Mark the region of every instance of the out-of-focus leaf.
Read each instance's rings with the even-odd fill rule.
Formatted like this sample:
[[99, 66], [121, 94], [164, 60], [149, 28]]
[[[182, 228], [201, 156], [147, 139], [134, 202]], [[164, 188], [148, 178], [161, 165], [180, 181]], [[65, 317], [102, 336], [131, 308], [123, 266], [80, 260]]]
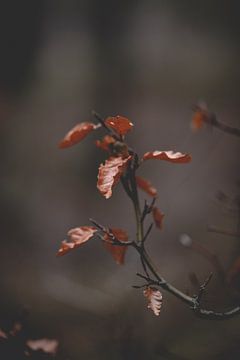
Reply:
[[157, 207], [153, 207], [152, 212], [153, 217], [156, 227], [159, 227], [157, 228], [162, 229], [163, 223], [162, 225], [163, 221], [163, 217], [165, 216]]
[[[111, 244], [111, 238], [108, 234], [104, 234], [104, 240], [103, 242], [104, 246], [112, 255], [117, 264], [121, 265], [124, 264], [125, 255], [127, 250], [127, 246], [123, 246], [123, 245], [120, 246]], [[113, 235], [120, 241], [123, 242], [127, 242], [128, 240], [128, 235], [124, 230], [116, 228], [111, 228], [110, 230]]]
[[140, 188], [148, 194], [153, 197], [156, 197], [157, 195], [157, 191], [149, 181], [141, 177], [137, 176], [136, 177], [136, 181], [139, 188]]
[[59, 344], [60, 343], [56, 340], [54, 339], [50, 339], [42, 338], [44, 339], [31, 340], [27, 340], [26, 344], [28, 347], [30, 349], [34, 351], [38, 351], [40, 350], [46, 353], [54, 355], [56, 354]]
[[143, 159], [144, 160], [155, 159], [167, 161], [174, 163], [187, 163], [191, 161], [191, 156], [188, 154], [183, 154], [179, 152], [167, 151], [154, 151], [152, 152], [148, 152], [144, 154]]
[[97, 144], [95, 145], [103, 150], [108, 151], [110, 150], [110, 146], [116, 142], [116, 141], [113, 137], [109, 135], [105, 135], [102, 140], [96, 140], [95, 144]]
[[99, 168], [97, 187], [101, 194], [107, 199], [111, 197], [112, 193], [112, 189], [114, 185], [116, 185], [120, 178], [124, 172], [127, 166], [127, 165], [131, 158], [131, 156], [124, 158], [120, 156], [116, 157], [110, 157], [107, 161], [106, 159], [105, 164], [101, 164]]
[[153, 287], [147, 287], [143, 292], [148, 301], [148, 308], [152, 310], [156, 316], [159, 316], [162, 304], [162, 296], [161, 292], [157, 289]]
[[78, 124], [71, 129], [60, 142], [58, 147], [62, 149], [70, 147], [76, 144], [82, 140], [91, 132], [97, 128], [97, 127], [95, 124], [87, 122], [83, 122]]
[[0, 327], [0, 338], [5, 339], [9, 338], [8, 337], [8, 336]]
[[194, 131], [196, 131], [202, 128], [204, 124], [206, 117], [206, 113], [199, 109], [194, 112], [191, 122], [191, 129]]
[[98, 230], [94, 227], [90, 226], [81, 226], [83, 227], [79, 227], [69, 230], [68, 234], [69, 238], [69, 241], [63, 240], [60, 248], [57, 253], [57, 256], [61, 256], [76, 248], [77, 248], [90, 239], [94, 236], [94, 233]]
[[132, 129], [133, 125], [127, 118], [123, 117], [118, 115], [118, 116], [113, 117], [109, 117], [105, 120], [105, 124], [109, 127], [116, 131], [119, 135], [124, 135]]

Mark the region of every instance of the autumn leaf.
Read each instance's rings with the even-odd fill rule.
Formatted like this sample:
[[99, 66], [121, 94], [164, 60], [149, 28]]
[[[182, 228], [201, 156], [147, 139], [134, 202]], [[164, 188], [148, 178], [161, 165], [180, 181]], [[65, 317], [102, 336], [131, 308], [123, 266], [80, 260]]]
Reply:
[[118, 116], [113, 117], [109, 117], [105, 120], [105, 124], [109, 127], [116, 131], [119, 135], [124, 135], [132, 129], [133, 125], [127, 118], [123, 117], [118, 115]]
[[84, 122], [78, 124], [70, 130], [60, 142], [59, 144], [59, 148], [63, 149], [69, 147], [70, 147], [76, 144], [82, 140], [91, 132], [97, 128], [97, 125], [88, 122]]
[[69, 230], [68, 234], [69, 238], [69, 241], [63, 240], [60, 248], [57, 253], [57, 256], [61, 256], [76, 248], [77, 248], [90, 239], [94, 236], [94, 233], [98, 230], [94, 227], [90, 226], [84, 226], [75, 228]]
[[199, 109], [194, 112], [191, 122], [191, 127], [193, 131], [196, 131], [202, 128], [204, 124], [206, 117], [206, 113], [204, 112], [200, 109]]
[[165, 216], [157, 207], [153, 207], [152, 212], [153, 217], [156, 227], [159, 227], [157, 228], [162, 229], [162, 227], [163, 217]]
[[148, 194], [153, 197], [156, 197], [157, 195], [157, 191], [152, 185], [149, 181], [141, 177], [137, 176], [136, 177], [136, 181], [139, 188], [140, 188]]
[[108, 151], [110, 150], [110, 146], [116, 142], [116, 141], [113, 137], [109, 135], [105, 135], [102, 140], [96, 140], [95, 144], [97, 144], [95, 145], [103, 150]]
[[120, 156], [116, 157], [110, 157], [107, 161], [106, 159], [105, 164], [101, 164], [99, 168], [97, 187], [101, 194], [107, 199], [111, 197], [112, 193], [112, 189], [117, 183], [124, 172], [127, 166], [127, 165], [131, 158], [131, 156], [124, 158]]
[[143, 159], [144, 160], [155, 159], [167, 161], [174, 163], [187, 163], [191, 161], [191, 156], [188, 154], [183, 154], [179, 152], [167, 151], [154, 151], [152, 152], [148, 152], [144, 154]]
[[147, 287], [143, 292], [148, 301], [148, 308], [152, 310], [156, 316], [159, 316], [162, 304], [162, 296], [161, 292], [157, 289], [153, 287]]
[[[103, 242], [104, 246], [112, 255], [117, 264], [121, 264], [120, 265], [124, 264], [125, 255], [127, 248], [127, 246], [123, 246], [123, 245], [120, 246], [111, 244], [112, 240], [110, 236], [109, 235], [105, 233], [103, 237]], [[110, 231], [114, 236], [117, 239], [122, 242], [127, 242], [128, 240], [128, 234], [124, 231], [121, 229], [115, 228], [111, 228]]]
[[27, 340], [26, 344], [29, 348], [30, 349], [34, 351], [38, 351], [40, 350], [46, 353], [54, 355], [56, 354], [59, 344], [60, 343], [56, 340], [54, 339], [50, 339], [42, 338], [44, 339], [31, 340]]

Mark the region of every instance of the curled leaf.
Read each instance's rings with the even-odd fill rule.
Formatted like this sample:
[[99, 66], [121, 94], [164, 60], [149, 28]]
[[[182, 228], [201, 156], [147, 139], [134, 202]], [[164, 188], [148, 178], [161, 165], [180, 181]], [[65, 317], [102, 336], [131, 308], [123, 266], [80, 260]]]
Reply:
[[78, 124], [69, 131], [61, 141], [60, 140], [59, 146], [61, 149], [69, 147], [74, 145], [81, 141], [83, 139], [91, 132], [97, 128], [97, 125], [88, 122], [84, 122]]
[[[124, 264], [125, 254], [127, 250], [127, 246], [121, 245], [122, 246], [116, 245], [114, 245], [110, 242], [112, 242], [111, 238], [109, 235], [105, 233], [103, 237], [103, 243], [106, 249], [110, 252], [117, 264], [121, 265]], [[112, 234], [113, 234], [115, 238], [122, 242], [127, 242], [128, 240], [128, 235], [124, 230], [116, 228], [111, 228], [110, 230]]]
[[167, 151], [154, 151], [152, 152], [148, 152], [144, 154], [143, 159], [144, 160], [155, 159], [167, 161], [175, 163], [187, 163], [191, 161], [191, 156], [188, 154], [183, 154], [179, 152]]
[[113, 136], [107, 135], [105, 136], [104, 136], [102, 140], [96, 140], [95, 144], [97, 144], [95, 145], [103, 150], [108, 151], [109, 151], [111, 146], [117, 141], [112, 137]]
[[161, 292], [157, 289], [153, 287], [147, 287], [143, 292], [148, 301], [148, 308], [152, 310], [156, 316], [159, 316], [162, 304], [162, 296]]
[[40, 350], [46, 353], [50, 354], [55, 355], [57, 351], [59, 343], [57, 340], [53, 339], [47, 339], [43, 338], [43, 339], [32, 340], [28, 340], [26, 343], [26, 344], [30, 349], [34, 351], [38, 351]]
[[162, 225], [164, 215], [165, 216], [157, 207], [153, 207], [152, 212], [153, 217], [156, 227], [159, 227], [157, 228], [162, 229]]
[[157, 191], [152, 185], [149, 181], [141, 177], [137, 176], [136, 177], [136, 181], [139, 188], [140, 188], [148, 194], [153, 197], [156, 197], [157, 195]]
[[105, 124], [109, 127], [116, 131], [119, 135], [124, 135], [132, 129], [133, 125], [127, 118], [123, 117], [118, 115], [118, 116], [113, 117], [109, 117], [105, 120]]
[[131, 158], [131, 156], [124, 158], [120, 156], [116, 157], [110, 157], [107, 161], [106, 159], [105, 164], [101, 164], [99, 168], [97, 187], [101, 194], [107, 199], [111, 197], [112, 193], [112, 189], [114, 185], [116, 185], [120, 178], [124, 172], [127, 166], [127, 165]]
[[90, 239], [94, 236], [94, 233], [98, 230], [94, 227], [90, 226], [81, 226], [83, 227], [79, 227], [69, 230], [68, 234], [69, 238], [69, 241], [63, 240], [60, 248], [57, 253], [57, 256], [61, 256], [76, 248], [77, 248]]

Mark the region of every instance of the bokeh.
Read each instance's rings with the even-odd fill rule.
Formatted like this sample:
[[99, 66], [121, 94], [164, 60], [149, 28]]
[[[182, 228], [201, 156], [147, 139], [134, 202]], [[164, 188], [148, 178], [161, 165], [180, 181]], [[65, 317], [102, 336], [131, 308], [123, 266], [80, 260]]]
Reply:
[[[80, 144], [65, 150], [58, 150], [58, 143], [68, 130], [79, 122], [92, 120], [91, 113], [93, 109], [105, 116], [118, 114], [128, 117], [134, 124], [134, 129], [128, 138], [131, 146], [140, 154], [152, 150], [173, 150], [190, 153], [193, 159], [190, 165], [178, 165], [151, 161], [141, 168], [141, 174], [149, 179], [157, 187], [159, 195], [158, 205], [165, 214], [163, 231], [154, 230], [146, 245], [164, 277], [184, 291], [195, 292], [188, 275], [194, 272], [202, 282], [215, 267], [200, 254], [184, 249], [179, 243], [179, 237], [185, 233], [217, 255], [224, 269], [228, 269], [240, 251], [239, 238], [206, 231], [209, 224], [232, 231], [238, 231], [238, 214], [226, 209], [216, 195], [222, 192], [232, 199], [239, 197], [239, 164], [240, 142], [238, 138], [206, 126], [200, 131], [193, 133], [190, 126], [193, 105], [199, 100], [205, 100], [221, 121], [233, 126], [240, 126], [239, 87], [239, 30], [239, 1], [220, 1], [202, 2], [185, 0], [175, 1], [46, 0], [41, 2], [5, 1], [1, 10], [0, 104], [1, 168], [1, 240], [0, 263], [1, 269], [0, 326], [12, 320], [25, 308], [29, 314], [29, 329], [33, 337], [47, 337], [59, 339], [65, 359], [181, 359], [190, 360], [239, 359], [240, 352], [239, 318], [221, 322], [202, 320], [195, 317], [188, 307], [172, 296], [163, 291], [163, 307], [158, 319], [149, 311], [141, 291], [131, 288], [137, 283], [136, 272], [142, 269], [136, 253], [130, 249], [124, 266], [117, 266], [99, 241], [91, 241], [80, 249], [61, 258], [56, 258], [56, 252], [69, 229], [81, 225], [88, 225], [90, 216], [104, 224], [126, 229], [133, 237], [135, 233], [134, 215], [132, 207], [120, 186], [115, 189], [113, 197], [107, 202], [96, 189], [97, 168], [106, 156], [94, 146], [95, 134], [90, 136]], [[204, 302], [207, 307], [222, 310], [239, 302], [239, 297], [231, 297], [215, 273]]]

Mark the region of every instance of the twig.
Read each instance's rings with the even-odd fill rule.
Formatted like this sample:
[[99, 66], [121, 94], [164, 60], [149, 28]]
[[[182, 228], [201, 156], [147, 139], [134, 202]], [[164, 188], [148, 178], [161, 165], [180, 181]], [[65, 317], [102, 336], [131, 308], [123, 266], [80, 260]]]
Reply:
[[234, 237], [240, 237], [240, 233], [230, 231], [222, 229], [217, 228], [219, 227], [212, 226], [208, 226], [207, 230], [210, 232], [213, 232], [225, 235], [228, 235]]

